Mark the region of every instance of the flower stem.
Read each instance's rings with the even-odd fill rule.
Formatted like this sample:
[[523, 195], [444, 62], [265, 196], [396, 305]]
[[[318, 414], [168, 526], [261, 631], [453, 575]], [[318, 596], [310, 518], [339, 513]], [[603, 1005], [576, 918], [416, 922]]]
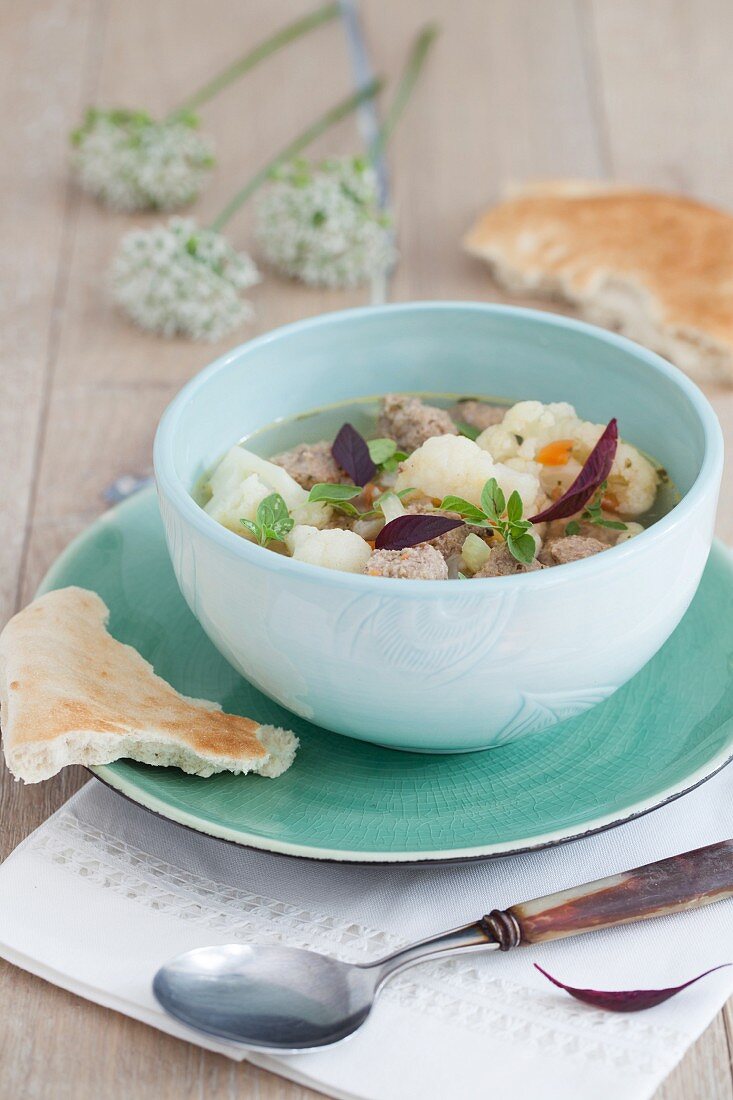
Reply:
[[298, 155], [302, 150], [332, 126], [357, 109], [360, 104], [377, 95], [383, 84], [382, 79], [377, 79], [332, 108], [295, 139], [253, 176], [249, 181], [233, 198], [209, 226], [211, 230], [219, 232], [244, 203], [261, 185], [267, 181], [273, 171], [283, 163]]
[[264, 59], [302, 35], [337, 17], [339, 13], [338, 3], [332, 2], [282, 28], [228, 67], [183, 102], [168, 115], [169, 122], [180, 116], [196, 110], [233, 82], [256, 66], [258, 62]]
[[428, 53], [438, 33], [438, 27], [432, 24], [425, 27], [416, 40], [410, 52], [393, 100], [384, 122], [370, 151], [370, 156], [373, 161], [382, 153], [390, 139], [408, 102]]

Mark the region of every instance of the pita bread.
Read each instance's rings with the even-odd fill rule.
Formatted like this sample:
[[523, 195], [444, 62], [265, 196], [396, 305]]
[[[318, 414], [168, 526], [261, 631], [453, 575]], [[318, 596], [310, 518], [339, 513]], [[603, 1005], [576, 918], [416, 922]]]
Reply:
[[484, 214], [465, 237], [464, 248], [487, 262], [499, 282], [512, 291], [566, 301], [576, 307], [587, 320], [618, 330], [665, 356], [697, 379], [733, 382], [733, 216], [682, 196], [569, 180], [526, 187]]
[[44, 594], [9, 621], [0, 635], [0, 707], [6, 763], [15, 777], [30, 783], [47, 779], [68, 764], [103, 764], [124, 757], [159, 766], [177, 766], [187, 773], [204, 776], [223, 771], [238, 773], [254, 772], [275, 778], [292, 764], [299, 740], [291, 732], [225, 713], [216, 703], [184, 697], [156, 674], [136, 650], [115, 640], [105, 629], [110, 613], [99, 595], [75, 586]]

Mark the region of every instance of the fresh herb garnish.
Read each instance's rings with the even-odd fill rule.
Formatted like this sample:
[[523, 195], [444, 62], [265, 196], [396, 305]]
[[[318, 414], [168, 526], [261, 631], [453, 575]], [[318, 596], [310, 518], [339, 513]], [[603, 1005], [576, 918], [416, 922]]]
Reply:
[[435, 514], [406, 514], [386, 523], [375, 539], [375, 549], [400, 550], [427, 542], [463, 525], [463, 520]]
[[311, 488], [308, 498], [308, 502], [318, 502], [330, 505], [345, 514], [355, 518], [362, 518], [362, 514], [354, 505], [349, 502], [363, 492], [363, 488], [359, 486], [334, 483], [317, 483]]
[[415, 491], [412, 487], [397, 492], [393, 490], [387, 490], [375, 498], [373, 502], [373, 507], [363, 512], [350, 502], [364, 492], [363, 488], [359, 486], [336, 483], [316, 483], [309, 492], [308, 503], [317, 502], [327, 504], [349, 516], [357, 519], [366, 520], [380, 517], [381, 504], [388, 497], [392, 496], [401, 500], [406, 496]]
[[535, 968], [557, 987], [562, 989], [578, 1000], [597, 1008], [619, 1012], [631, 1012], [650, 1008], [662, 1003], [706, 976], [731, 964], [727, 963], [714, 967], [679, 985], [660, 989], [644, 989], [607, 991], [570, 986], [556, 978], [535, 963]]
[[582, 518], [587, 521], [598, 526], [622, 531], [627, 530], [627, 526], [624, 522], [606, 519], [603, 514], [602, 509], [602, 501], [607, 489], [607, 481], [603, 481], [595, 498], [587, 505], [582, 514]]
[[464, 421], [456, 421], [456, 426], [460, 434], [474, 441], [476, 440], [481, 433], [481, 430]]
[[462, 498], [450, 495], [444, 498], [440, 505], [441, 510], [446, 511], [456, 512], [468, 523], [477, 526], [489, 526], [487, 515], [481, 509]]
[[441, 503], [440, 510], [456, 512], [470, 525], [489, 528], [499, 533], [506, 543], [507, 548], [513, 557], [522, 564], [528, 564], [533, 561], [536, 553], [536, 543], [531, 533], [532, 521], [523, 518], [523, 503], [517, 491], [512, 492], [508, 501], [495, 478], [491, 478], [485, 483], [481, 496], [481, 509], [460, 497], [448, 496]]
[[377, 472], [377, 468], [370, 455], [369, 445], [362, 435], [349, 423], [345, 423], [339, 431], [331, 448], [332, 455], [337, 464], [342, 468], [355, 484], [364, 486], [374, 478]]
[[292, 529], [294, 525], [294, 519], [290, 516], [286, 503], [279, 493], [272, 493], [261, 501], [258, 507], [255, 520], [240, 519], [240, 523], [244, 526], [261, 546], [266, 546], [269, 541], [283, 541], [285, 537]]
[[408, 457], [407, 453], [399, 450], [395, 441], [388, 438], [378, 438], [368, 442], [369, 453], [372, 460], [382, 472], [390, 473], [397, 469], [398, 464]]
[[[607, 489], [607, 482], [604, 481], [594, 499], [586, 506], [581, 515], [581, 520], [597, 526], [625, 532], [628, 528], [624, 522], [606, 519], [602, 511], [602, 501]], [[577, 535], [580, 530], [580, 523], [574, 520], [566, 525], [565, 530], [566, 535]]]
[[530, 518], [536, 523], [567, 518], [574, 515], [585, 507], [608, 477], [615, 457], [618, 444], [618, 428], [617, 421], [614, 417], [607, 425], [575, 480], [560, 498], [537, 515]]

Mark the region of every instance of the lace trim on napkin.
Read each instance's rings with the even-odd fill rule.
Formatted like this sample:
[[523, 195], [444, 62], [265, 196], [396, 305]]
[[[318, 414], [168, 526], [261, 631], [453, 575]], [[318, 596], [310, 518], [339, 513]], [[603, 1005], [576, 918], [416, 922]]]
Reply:
[[[219, 883], [174, 866], [66, 813], [51, 819], [32, 842], [33, 850], [44, 858], [93, 884], [173, 919], [191, 921], [235, 941], [281, 942], [329, 953], [348, 961], [367, 961], [396, 950], [404, 942], [391, 933]], [[668, 1065], [672, 1050], [685, 1051], [686, 1037], [675, 1029], [639, 1023], [621, 1015], [604, 1014], [572, 1001], [493, 976], [475, 956], [429, 963], [398, 976], [387, 985], [382, 996], [406, 1010], [435, 1017], [460, 1028], [505, 1035], [509, 1040], [564, 1056], [576, 1056], [639, 1073], [654, 1073]]]

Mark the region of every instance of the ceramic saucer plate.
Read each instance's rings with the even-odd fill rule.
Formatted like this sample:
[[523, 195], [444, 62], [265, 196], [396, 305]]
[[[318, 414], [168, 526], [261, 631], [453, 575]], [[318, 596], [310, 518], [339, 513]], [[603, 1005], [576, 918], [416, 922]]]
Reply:
[[92, 769], [102, 781], [146, 808], [193, 829], [243, 845], [294, 856], [355, 862], [453, 861], [506, 854], [557, 843], [620, 824], [686, 793], [722, 768], [733, 755], [733, 562], [722, 546], [714, 547], [696, 598], [680, 626], [658, 655], [629, 684], [591, 711], [517, 743], [484, 752], [456, 755], [424, 755], [393, 751], [329, 733], [291, 715], [244, 681], [213, 648], [181, 597], [169, 563], [154, 490], [144, 490], [104, 516], [68, 548], [46, 576], [41, 591], [73, 584], [96, 590], [111, 608], [111, 633], [137, 648], [180, 692], [219, 701], [225, 709], [296, 730], [302, 744], [292, 768], [280, 779], [224, 774], [204, 779], [124, 760]]

